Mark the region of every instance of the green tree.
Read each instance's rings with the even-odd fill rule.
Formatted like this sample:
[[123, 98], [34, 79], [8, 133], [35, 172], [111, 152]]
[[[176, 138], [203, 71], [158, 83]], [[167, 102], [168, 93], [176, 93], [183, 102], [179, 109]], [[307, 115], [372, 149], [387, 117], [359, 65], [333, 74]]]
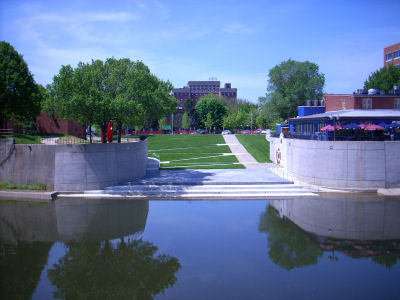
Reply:
[[304, 62], [300, 62], [289, 59], [276, 66], [269, 71], [268, 91], [269, 92], [263, 100], [268, 105], [264, 107], [264, 111], [274, 117], [285, 119], [296, 116], [297, 114], [297, 106], [304, 105], [307, 99], [322, 99], [323, 95], [323, 88], [325, 80], [324, 74], [319, 73], [319, 68], [317, 64], [306, 61]]
[[2, 40], [0, 43], [0, 128], [4, 128], [7, 120], [12, 120], [18, 124], [22, 124], [25, 122], [34, 122], [36, 116], [40, 113], [41, 107], [41, 97], [43, 95], [40, 89], [34, 80], [33, 76], [30, 72], [26, 63], [21, 55], [8, 43]]
[[316, 264], [323, 254], [323, 252], [319, 245], [318, 241], [313, 239], [313, 237], [299, 228], [294, 223], [287, 219], [280, 218], [277, 211], [269, 205], [264, 213], [261, 215], [259, 225], [259, 231], [264, 232], [268, 234], [268, 244], [269, 248], [268, 255], [273, 262], [289, 271], [295, 268]]
[[205, 123], [205, 127], [210, 129], [210, 133], [214, 122], [213, 121], [212, 117], [211, 112], [208, 112], [207, 114], [206, 121], [203, 123]]
[[185, 112], [187, 113], [190, 121], [190, 127], [194, 127], [194, 128], [198, 127], [198, 115], [196, 109], [196, 104], [194, 100], [190, 98], [186, 100], [183, 107]]
[[184, 129], [188, 129], [190, 128], [190, 124], [189, 117], [187, 112], [186, 111], [183, 115], [182, 122], [182, 126]]
[[230, 114], [224, 117], [223, 121], [223, 125], [225, 129], [231, 129], [231, 130], [239, 128], [238, 127], [236, 121], [236, 114], [234, 113], [230, 113]]
[[55, 76], [52, 84], [48, 86], [49, 98], [45, 105], [45, 110], [64, 119], [72, 119], [89, 126], [96, 124], [100, 127], [103, 134], [103, 142], [105, 142], [108, 121], [113, 120], [119, 133], [118, 143], [121, 139], [121, 130], [123, 125], [142, 125], [149, 120], [153, 122], [176, 109], [176, 100], [169, 94], [172, 87], [171, 83], [162, 81], [152, 74], [147, 66], [138, 61], [133, 62], [128, 59], [120, 59], [108, 58], [105, 63], [100, 60], [93, 61], [89, 64], [81, 63], [74, 69], [70, 66], [62, 66], [59, 74]]
[[210, 113], [213, 122], [212, 126], [214, 126], [217, 128], [222, 128], [224, 116], [227, 114], [227, 110], [225, 106], [221, 100], [217, 98], [205, 97], [206, 98], [201, 98], [198, 102], [196, 106], [196, 110], [198, 114], [201, 124], [204, 126], [207, 120], [207, 115]]
[[174, 285], [177, 279], [174, 274], [182, 267], [177, 259], [165, 254], [156, 255], [158, 248], [154, 245], [141, 239], [125, 241], [123, 239], [116, 245], [106, 241], [79, 243], [71, 243], [67, 244], [68, 253], [55, 264], [52, 269], [48, 270], [48, 277], [57, 290], [54, 294], [54, 298], [71, 299], [151, 299], [156, 295], [162, 293], [165, 289]]
[[384, 67], [372, 73], [365, 82], [364, 84], [364, 88], [368, 89], [372, 89], [373, 88], [385, 90], [387, 91], [393, 89], [394, 84], [400, 85], [400, 68], [394, 67], [396, 66], [389, 65], [388, 67]]
[[260, 113], [257, 117], [256, 119], [256, 123], [259, 128], [266, 128], [268, 124], [267, 119], [265, 115]]
[[166, 117], [163, 117], [159, 119], [158, 124], [160, 130], [166, 130], [168, 125], [167, 122], [167, 121]]

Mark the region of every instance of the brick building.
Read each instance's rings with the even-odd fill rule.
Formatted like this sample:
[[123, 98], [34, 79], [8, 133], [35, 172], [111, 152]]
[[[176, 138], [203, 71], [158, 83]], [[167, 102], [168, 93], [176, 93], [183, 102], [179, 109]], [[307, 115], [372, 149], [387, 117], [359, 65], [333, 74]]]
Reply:
[[384, 48], [384, 67], [386, 67], [390, 65], [393, 65], [397, 67], [400, 67], [400, 42]]
[[178, 108], [178, 112], [183, 111], [183, 106], [186, 100], [190, 98], [196, 102], [202, 97], [209, 94], [213, 94], [221, 96], [226, 98], [229, 100], [237, 100], [237, 88], [232, 88], [230, 83], [226, 83], [222, 89], [220, 86], [220, 81], [189, 81], [186, 87], [180, 88], [176, 88], [172, 90], [172, 95], [179, 101]]
[[333, 111], [347, 110], [362, 109], [400, 109], [400, 94], [394, 95], [369, 94], [365, 93], [356, 93], [354, 94], [325, 94], [324, 98], [326, 105], [326, 112]]
[[47, 113], [42, 113], [36, 117], [36, 125], [38, 134], [67, 134], [75, 136], [84, 139], [86, 138], [86, 134], [84, 126], [77, 122], [70, 120], [62, 120], [55, 118], [49, 117]]

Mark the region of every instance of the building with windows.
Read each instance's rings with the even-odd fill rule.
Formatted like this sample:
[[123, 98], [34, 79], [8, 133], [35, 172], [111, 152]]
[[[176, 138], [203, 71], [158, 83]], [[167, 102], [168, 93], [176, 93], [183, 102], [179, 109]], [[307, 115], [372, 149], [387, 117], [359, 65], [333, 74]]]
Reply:
[[226, 98], [229, 100], [237, 100], [237, 88], [232, 88], [230, 83], [226, 83], [222, 89], [220, 86], [220, 81], [189, 81], [186, 87], [180, 88], [176, 88], [172, 90], [172, 95], [179, 101], [178, 108], [178, 112], [183, 110], [183, 106], [186, 100], [190, 98], [196, 101], [196, 102], [202, 97], [209, 94], [213, 94], [221, 96]]
[[397, 67], [400, 67], [400, 42], [384, 48], [384, 67], [386, 67], [390, 65], [393, 65]]
[[[303, 139], [330, 139], [341, 138], [340, 136], [334, 136], [335, 132], [321, 131], [321, 128], [330, 125], [338, 131], [348, 124], [353, 124], [357, 126], [364, 124], [380, 124], [380, 126], [386, 126], [390, 127], [390, 124], [400, 122], [400, 90], [396, 87], [387, 94], [376, 89], [372, 89], [368, 90], [360, 89], [352, 94], [324, 94], [324, 101], [307, 101], [315, 105], [307, 106], [298, 106], [299, 113], [297, 117], [288, 120], [289, 131], [292, 137]], [[349, 132], [344, 132], [347, 134], [342, 138], [354, 138], [348, 135]], [[362, 139], [367, 138], [370, 136], [363, 136]], [[397, 133], [395, 138], [400, 138]], [[385, 135], [380, 137], [384, 139]]]

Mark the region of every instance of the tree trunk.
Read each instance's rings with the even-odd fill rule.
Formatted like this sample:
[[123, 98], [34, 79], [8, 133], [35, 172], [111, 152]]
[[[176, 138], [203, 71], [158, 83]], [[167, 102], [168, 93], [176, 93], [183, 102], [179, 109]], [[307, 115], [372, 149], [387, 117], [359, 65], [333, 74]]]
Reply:
[[107, 143], [106, 135], [107, 133], [107, 123], [104, 124], [104, 123], [100, 126], [101, 128], [102, 135], [101, 138], [101, 142], [103, 143]]
[[91, 145], [92, 143], [92, 127], [90, 123], [89, 128], [89, 139]]
[[121, 143], [121, 137], [122, 127], [122, 123], [117, 123], [118, 137], [118, 143]]

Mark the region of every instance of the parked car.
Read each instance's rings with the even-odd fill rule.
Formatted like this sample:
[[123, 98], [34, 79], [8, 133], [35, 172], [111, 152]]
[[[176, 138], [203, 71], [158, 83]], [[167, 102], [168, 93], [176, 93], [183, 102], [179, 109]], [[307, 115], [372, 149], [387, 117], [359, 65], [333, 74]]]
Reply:
[[222, 133], [222, 135], [226, 135], [231, 134], [233, 133], [229, 130], [223, 130]]

